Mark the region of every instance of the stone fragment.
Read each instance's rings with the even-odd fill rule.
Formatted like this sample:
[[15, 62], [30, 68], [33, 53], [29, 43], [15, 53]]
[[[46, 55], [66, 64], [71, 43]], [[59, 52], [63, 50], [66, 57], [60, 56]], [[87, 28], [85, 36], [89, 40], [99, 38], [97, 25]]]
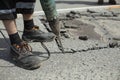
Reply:
[[80, 41], [81, 40], [85, 40], [83, 41], [88, 40], [88, 36], [86, 36], [82, 35], [84, 36], [79, 36]]

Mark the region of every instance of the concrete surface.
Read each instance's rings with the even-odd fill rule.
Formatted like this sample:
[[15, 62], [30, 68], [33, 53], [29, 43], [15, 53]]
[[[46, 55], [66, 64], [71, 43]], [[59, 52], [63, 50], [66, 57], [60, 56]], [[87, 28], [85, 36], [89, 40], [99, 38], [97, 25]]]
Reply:
[[[47, 43], [45, 43], [50, 51], [51, 55], [50, 59], [42, 63], [41, 68], [31, 71], [23, 69], [14, 65], [14, 63], [11, 59], [9, 55], [9, 47], [1, 35], [0, 36], [0, 80], [120, 80], [120, 48], [117, 46], [113, 48], [109, 48], [109, 41], [110, 41], [115, 38], [118, 40], [114, 40], [119, 43], [120, 38], [119, 40], [120, 31], [119, 33], [120, 27], [119, 25], [120, 21], [120, 9], [116, 9], [109, 11], [105, 10], [99, 11], [100, 10], [96, 10], [95, 14], [89, 12], [94, 10], [92, 10], [80, 12], [75, 12], [75, 14], [71, 13], [66, 14], [62, 14], [59, 16], [61, 20], [61, 24], [62, 26], [61, 31], [65, 29], [65, 33], [61, 33], [62, 35], [62, 42], [64, 47], [66, 51], [70, 51], [72, 49], [76, 51], [75, 53], [64, 53], [66, 54], [61, 53], [55, 43], [55, 41]], [[33, 48], [34, 55], [35, 54], [39, 56], [45, 56], [47, 55], [46, 51], [41, 47], [39, 43], [30, 43], [30, 44]], [[44, 18], [41, 16], [36, 16], [35, 18], [34, 16], [35, 23], [40, 26], [41, 26], [40, 29], [46, 32], [47, 32], [45, 28], [39, 19], [40, 19]], [[23, 25], [22, 18], [19, 18], [15, 21], [17, 21], [18, 28], [20, 36], [22, 35], [23, 27]], [[7, 34], [1, 21], [0, 24], [0, 28], [3, 29], [2, 31], [5, 35], [8, 38]], [[80, 40], [79, 37], [82, 36], [87, 36], [89, 40]], [[67, 35], [70, 37], [65, 37], [65, 35]], [[70, 19], [72, 20], [72, 24], [69, 23], [71, 23]], [[116, 14], [118, 16], [116, 16], [112, 14]], [[43, 59], [43, 57], [39, 58]]]

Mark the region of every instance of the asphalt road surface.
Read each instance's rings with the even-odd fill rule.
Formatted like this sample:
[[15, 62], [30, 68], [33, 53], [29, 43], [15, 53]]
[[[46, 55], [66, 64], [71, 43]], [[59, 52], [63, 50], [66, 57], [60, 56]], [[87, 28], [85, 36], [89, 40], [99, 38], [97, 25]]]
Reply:
[[[98, 0], [55, 0], [56, 2], [57, 9], [61, 9], [72, 8], [87, 7], [92, 6], [98, 6], [97, 3]], [[39, 0], [36, 0], [36, 6], [35, 11], [41, 11], [42, 10]], [[102, 5], [108, 5], [108, 0], [104, 0], [105, 3]], [[120, 0], [116, 0], [117, 2], [118, 5], [120, 2]]]
[[[31, 71], [23, 69], [15, 65], [14, 64], [9, 55], [10, 49], [9, 45], [7, 44], [1, 34], [0, 35], [0, 80], [120, 80], [120, 48], [119, 44], [120, 36], [120, 9], [114, 9], [110, 11], [106, 10], [96, 9], [98, 10], [87, 10], [82, 12], [78, 12], [80, 11], [64, 14], [59, 15], [61, 22], [62, 37], [61, 37], [63, 45], [66, 51], [74, 51], [74, 53], [70, 53], [68, 52], [64, 54], [60, 51], [56, 45], [55, 41], [46, 43], [44, 44], [47, 46], [51, 53], [51, 55], [50, 59], [42, 63], [41, 68]], [[97, 6], [96, 4], [97, 0], [63, 0], [58, 0], [56, 1], [57, 5], [57, 8], [60, 9], [64, 8], [65, 9], [67, 8], [93, 6]], [[39, 56], [40, 56], [41, 60], [45, 59], [41, 56], [47, 56], [47, 55], [46, 51], [42, 48], [40, 43], [30, 43], [30, 44], [33, 48], [34, 55], [35, 54]], [[46, 29], [40, 21], [43, 17], [44, 16], [35, 16], [34, 19], [35, 24], [40, 26], [40, 29], [46, 32], [48, 31]], [[22, 34], [23, 28], [23, 24], [22, 17], [21, 17], [16, 20], [17, 22], [17, 27], [19, 31], [20, 37]], [[0, 24], [0, 28], [6, 37], [8, 38], [7, 34], [1, 21]], [[40, 6], [38, 0], [37, 1], [35, 12], [36, 11], [43, 10], [38, 6]], [[118, 43], [111, 47], [109, 43], [117, 42]], [[95, 13], [90, 13], [93, 12]]]

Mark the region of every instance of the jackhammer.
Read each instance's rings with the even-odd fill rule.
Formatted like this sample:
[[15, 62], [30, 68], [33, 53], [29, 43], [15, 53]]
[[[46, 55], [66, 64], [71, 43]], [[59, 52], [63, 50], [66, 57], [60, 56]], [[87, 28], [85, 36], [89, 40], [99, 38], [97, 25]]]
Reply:
[[[64, 49], [61, 42], [60, 35], [60, 28], [58, 15], [56, 9], [55, 0], [40, 0], [41, 5], [44, 12], [47, 20], [49, 23], [49, 25], [52, 31], [56, 36], [55, 40], [57, 45], [60, 50], [64, 53]], [[50, 31], [50, 30], [49, 29], [49, 31]]]

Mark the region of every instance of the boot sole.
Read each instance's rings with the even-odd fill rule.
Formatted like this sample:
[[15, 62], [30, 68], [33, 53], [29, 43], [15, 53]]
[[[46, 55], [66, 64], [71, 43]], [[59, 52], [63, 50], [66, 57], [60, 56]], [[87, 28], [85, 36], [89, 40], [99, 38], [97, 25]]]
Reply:
[[40, 66], [42, 65], [39, 64], [35, 65], [29, 68], [25, 68], [29, 70], [34, 70], [40, 68]]
[[53, 38], [47, 40], [43, 40], [33, 39], [29, 39], [23, 36], [22, 39], [27, 42], [31, 43], [32, 42], [51, 42], [55, 39], [55, 35]]

